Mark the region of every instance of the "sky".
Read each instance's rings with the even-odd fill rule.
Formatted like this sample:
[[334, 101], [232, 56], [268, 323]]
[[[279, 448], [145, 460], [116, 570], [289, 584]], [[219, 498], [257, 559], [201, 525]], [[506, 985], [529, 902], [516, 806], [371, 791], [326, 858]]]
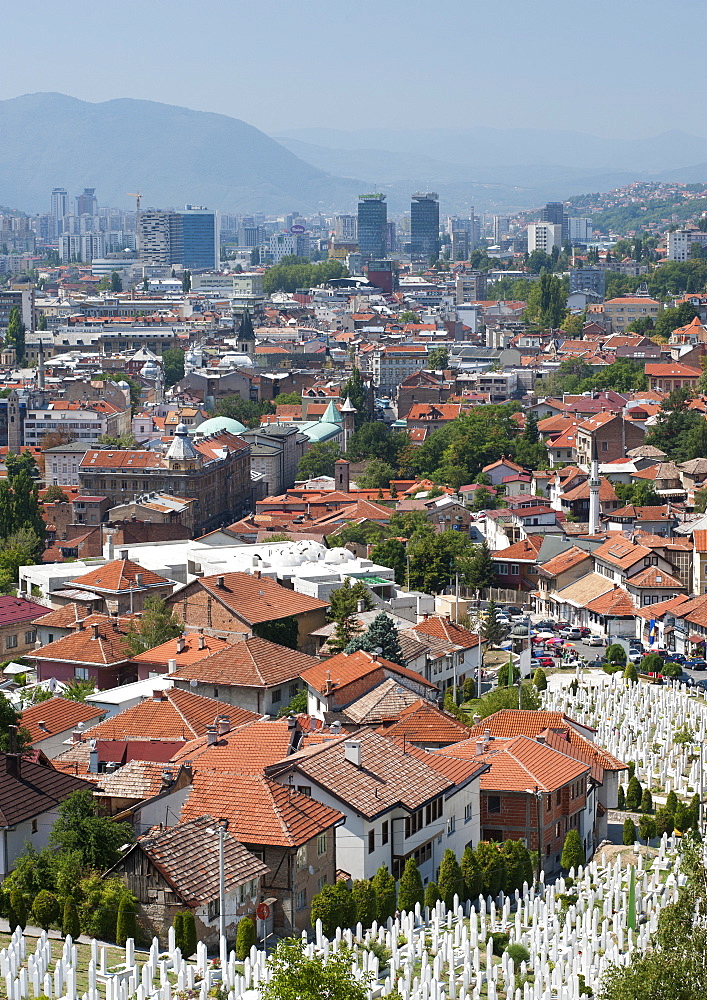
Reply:
[[4, 4], [2, 25], [4, 43], [0, 68], [0, 100], [38, 91], [55, 91], [94, 102], [123, 97], [140, 98], [232, 115], [272, 134], [302, 127], [476, 127], [571, 129], [608, 137], [642, 138], [674, 128], [707, 136], [704, 94], [707, 87], [707, 65], [700, 48], [707, 24], [706, 0], [498, 0], [489, 3], [478, 0], [247, 0], [123, 0], [101, 5], [92, 0], [36, 0], [30, 5]]

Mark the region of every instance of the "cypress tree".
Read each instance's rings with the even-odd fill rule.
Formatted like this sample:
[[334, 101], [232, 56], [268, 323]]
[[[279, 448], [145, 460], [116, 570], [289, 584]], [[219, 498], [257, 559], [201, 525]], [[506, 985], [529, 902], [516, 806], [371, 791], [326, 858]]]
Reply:
[[65, 900], [62, 917], [62, 933], [65, 937], [70, 935], [74, 941], [80, 934], [80, 924], [77, 906], [73, 897], [70, 896]]
[[440, 899], [440, 896], [436, 882], [430, 881], [425, 888], [424, 901], [424, 905], [432, 911]]
[[623, 785], [619, 785], [617, 795], [617, 808], [620, 812], [625, 810], [625, 794], [624, 790]]
[[172, 925], [175, 933], [175, 947], [180, 949], [182, 956], [186, 958], [185, 950], [184, 931], [184, 911], [177, 911], [174, 916]]
[[360, 922], [364, 929], [368, 929], [376, 919], [377, 913], [377, 901], [375, 888], [370, 880], [363, 879], [354, 881], [352, 892], [352, 896], [355, 907], [355, 922]]
[[190, 910], [184, 912], [183, 917], [183, 930], [184, 950], [181, 952], [184, 958], [190, 957], [196, 952], [197, 946], [197, 935], [194, 913]]
[[379, 924], [385, 924], [389, 917], [394, 917], [396, 909], [396, 890], [395, 879], [384, 864], [377, 871], [372, 880], [372, 884], [376, 895], [376, 919]]
[[623, 831], [622, 842], [624, 846], [633, 846], [637, 838], [636, 829], [632, 819], [627, 817], [623, 825]]
[[547, 689], [547, 679], [546, 674], [542, 667], [538, 667], [533, 676], [533, 683], [538, 691], [543, 691]]
[[116, 942], [120, 947], [124, 947], [127, 939], [135, 937], [137, 928], [135, 902], [132, 897], [123, 897], [120, 902], [118, 910], [116, 932]]
[[255, 943], [256, 939], [256, 927], [254, 922], [250, 917], [244, 916], [239, 922], [237, 926], [236, 941], [236, 956], [239, 961], [243, 961], [249, 956], [251, 948]]
[[446, 849], [439, 869], [438, 890], [446, 906], [450, 908], [454, 905], [453, 901], [456, 894], [462, 901], [465, 896], [465, 885], [460, 866], [452, 849]]
[[647, 787], [642, 791], [641, 806], [641, 813], [650, 814], [653, 812], [653, 804], [652, 795], [649, 789]]
[[576, 829], [570, 829], [566, 834], [563, 846], [561, 858], [561, 865], [566, 870], [573, 868], [576, 870], [586, 863], [584, 848], [579, 833]]
[[460, 865], [464, 882], [466, 899], [471, 900], [476, 900], [483, 890], [483, 884], [482, 873], [473, 850], [468, 844], [463, 853]]
[[634, 775], [630, 780], [627, 787], [625, 803], [627, 810], [635, 811], [640, 808], [642, 797], [642, 789], [638, 780]]
[[18, 890], [13, 890], [10, 895], [8, 915], [10, 930], [12, 931], [19, 926], [23, 931], [27, 924], [27, 910], [24, 895]]
[[400, 882], [398, 893], [398, 909], [408, 911], [414, 911], [416, 902], [422, 906], [424, 902], [424, 890], [418, 868], [413, 858], [411, 856], [406, 862], [405, 867]]

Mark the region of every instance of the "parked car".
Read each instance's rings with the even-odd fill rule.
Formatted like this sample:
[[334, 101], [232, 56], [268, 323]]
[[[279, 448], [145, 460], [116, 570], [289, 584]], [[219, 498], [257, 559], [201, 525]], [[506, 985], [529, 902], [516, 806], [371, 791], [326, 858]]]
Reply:
[[563, 629], [571, 627], [569, 621], [561, 619], [556, 621], [553, 630], [556, 631], [561, 632]]
[[560, 631], [560, 637], [574, 641], [578, 641], [582, 638], [581, 629], [578, 627], [567, 626]]
[[669, 654], [669, 661], [680, 664], [685, 664], [687, 661], [687, 657], [683, 654], [671, 651]]
[[605, 639], [601, 636], [597, 634], [590, 634], [585, 640], [587, 645], [592, 646], [605, 646]]
[[[552, 657], [546, 656], [537, 657], [537, 664], [545, 669], [550, 668], [556, 666], [555, 661]], [[535, 663], [535, 660], [531, 661]]]
[[703, 691], [707, 690], [707, 679], [700, 678], [695, 681], [694, 684], [695, 687], [699, 687]]
[[644, 655], [642, 652], [632, 649], [628, 655], [628, 661], [636, 665], [640, 664], [644, 657]]
[[583, 638], [585, 638], [591, 635], [591, 630], [587, 627], [580, 627], [579, 630], [582, 637]]
[[516, 606], [511, 605], [507, 606], [503, 609], [506, 615], [510, 617], [514, 617], [519, 616], [523, 614], [522, 610]]
[[707, 660], [700, 658], [696, 658], [694, 659], [690, 659], [683, 665], [686, 667], [698, 671], [704, 671], [707, 667]]
[[679, 677], [675, 678], [677, 682], [687, 687], [692, 687], [699, 683], [687, 673], [683, 672]]

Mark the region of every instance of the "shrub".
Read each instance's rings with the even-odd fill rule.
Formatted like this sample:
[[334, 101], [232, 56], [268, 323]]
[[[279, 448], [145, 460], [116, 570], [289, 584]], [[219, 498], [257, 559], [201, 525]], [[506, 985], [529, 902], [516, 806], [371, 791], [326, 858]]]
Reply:
[[643, 791], [641, 801], [641, 813], [650, 814], [653, 812], [653, 804], [652, 795], [649, 789], [645, 788]]
[[642, 798], [642, 789], [638, 780], [634, 775], [630, 780], [627, 787], [625, 803], [628, 810], [635, 811], [639, 809]]
[[462, 901], [465, 897], [465, 887], [461, 869], [454, 853], [451, 849], [446, 849], [443, 856], [438, 875], [438, 892], [448, 908], [452, 907], [455, 894]]
[[678, 802], [677, 796], [675, 792], [671, 790], [668, 794], [666, 798], [665, 808], [669, 812], [674, 815], [677, 808]]
[[352, 897], [355, 908], [355, 921], [360, 923], [364, 929], [369, 929], [376, 917], [376, 895], [375, 890], [370, 880], [354, 880], [352, 892]]
[[530, 955], [528, 948], [517, 942], [508, 945], [505, 950], [507, 955], [513, 960], [515, 966], [519, 966], [521, 962], [525, 961], [525, 962], [529, 961]]
[[482, 873], [471, 846], [468, 844], [463, 853], [460, 865], [464, 882], [466, 899], [474, 900], [481, 894], [483, 887]]
[[538, 667], [533, 676], [533, 683], [538, 691], [543, 691], [547, 689], [547, 679], [546, 674], [542, 667]]
[[684, 833], [689, 830], [692, 824], [692, 814], [690, 809], [682, 802], [679, 801], [674, 815], [675, 827], [680, 833]]
[[236, 941], [236, 957], [239, 961], [243, 961], [249, 956], [251, 948], [256, 943], [256, 926], [254, 921], [249, 917], [243, 917], [239, 922], [237, 926]]
[[432, 910], [440, 899], [440, 895], [436, 883], [430, 880], [425, 888], [424, 905]]
[[574, 829], [570, 829], [565, 836], [561, 858], [561, 864], [564, 869], [568, 870], [572, 868], [577, 869], [586, 863], [585, 853], [581, 838], [578, 830]]
[[639, 822], [639, 834], [641, 838], [645, 840], [647, 845], [657, 834], [657, 826], [656, 821], [651, 815], [641, 815]]
[[661, 836], [665, 833], [672, 834], [675, 827], [675, 821], [674, 814], [665, 807], [661, 807], [657, 812], [655, 818], [657, 836]]
[[679, 664], [670, 662], [664, 664], [661, 672], [665, 677], [672, 678], [677, 678], [681, 676], [683, 672], [683, 667]]
[[188, 958], [196, 952], [197, 940], [196, 927], [194, 915], [190, 909], [183, 911], [179, 911], [174, 915], [173, 925], [175, 932], [175, 945], [179, 949], [184, 959]]
[[27, 912], [24, 895], [18, 890], [13, 890], [10, 894], [8, 913], [9, 926], [11, 933], [18, 925], [23, 931], [27, 924]]
[[120, 947], [124, 947], [126, 942], [130, 938], [135, 938], [137, 931], [136, 911], [135, 900], [131, 897], [124, 897], [120, 902], [117, 916], [116, 933], [115, 940]]
[[313, 898], [311, 908], [311, 924], [315, 924], [317, 919], [321, 920], [323, 932], [329, 938], [334, 936], [338, 927], [345, 929], [352, 927], [356, 914], [354, 901], [351, 892], [345, 882], [338, 881], [332, 885], [324, 885], [320, 891]]
[[174, 930], [175, 947], [180, 949], [180, 950], [184, 956], [183, 947], [184, 943], [183, 934], [184, 911], [177, 911], [174, 916], [172, 925]]
[[629, 817], [624, 821], [623, 830], [622, 842], [624, 846], [633, 846], [636, 840], [636, 829], [633, 822]]
[[376, 895], [376, 919], [379, 924], [385, 924], [389, 917], [395, 916], [396, 906], [396, 890], [395, 879], [384, 864], [377, 871], [372, 880], [373, 887]]
[[613, 643], [607, 647], [605, 656], [606, 660], [612, 663], [624, 665], [626, 664], [626, 653], [624, 647], [618, 643]]
[[638, 683], [638, 672], [635, 664], [629, 662], [626, 666], [623, 673], [623, 677], [630, 683]]
[[50, 925], [58, 921], [61, 914], [61, 908], [57, 897], [51, 892], [47, 890], [42, 890], [35, 898], [32, 907], [32, 916], [37, 925], [46, 931], [49, 930]]
[[664, 661], [657, 653], [649, 653], [641, 659], [640, 667], [640, 671], [645, 674], [654, 673], [665, 673], [664, 668]]
[[406, 862], [400, 881], [398, 893], [398, 910], [414, 911], [416, 903], [424, 905], [424, 890], [417, 865], [411, 856]]
[[483, 895], [495, 898], [500, 892], [505, 882], [505, 859], [501, 851], [496, 843], [481, 841], [476, 848], [476, 859], [481, 869], [483, 886]]
[[625, 794], [624, 790], [623, 785], [618, 786], [617, 801], [617, 809], [621, 811], [625, 811]]
[[493, 951], [494, 955], [499, 955], [508, 947], [509, 941], [509, 934], [505, 932], [497, 931], [489, 934], [489, 938], [493, 939]]

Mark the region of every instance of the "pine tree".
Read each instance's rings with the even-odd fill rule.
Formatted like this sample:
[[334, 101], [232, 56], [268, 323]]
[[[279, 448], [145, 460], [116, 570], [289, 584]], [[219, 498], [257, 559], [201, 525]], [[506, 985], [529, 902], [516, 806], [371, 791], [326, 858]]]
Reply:
[[381, 612], [373, 621], [369, 628], [361, 635], [357, 637], [346, 647], [345, 652], [349, 654], [361, 649], [399, 665], [404, 665], [404, 657], [399, 641], [397, 628], [385, 612]]
[[640, 807], [642, 796], [642, 789], [638, 780], [634, 775], [630, 780], [627, 787], [625, 803], [628, 811], [637, 811]]
[[396, 909], [396, 890], [395, 879], [384, 864], [377, 871], [372, 880], [373, 887], [376, 895], [376, 919], [379, 924], [385, 924], [389, 917], [394, 917]]
[[61, 932], [64, 937], [70, 935], [74, 941], [80, 934], [80, 924], [77, 906], [73, 897], [69, 896], [64, 903]]
[[585, 853], [581, 838], [577, 829], [570, 829], [566, 834], [563, 846], [561, 858], [561, 865], [566, 870], [574, 868], [576, 872], [580, 866], [584, 866], [586, 862]]
[[375, 888], [370, 880], [363, 879], [354, 881], [352, 892], [352, 896], [355, 907], [355, 921], [361, 924], [364, 929], [368, 929], [376, 919], [377, 913], [377, 901]]
[[502, 625], [498, 623], [496, 607], [494, 600], [490, 600], [488, 606], [486, 614], [481, 630], [482, 637], [488, 642], [489, 646], [496, 646], [502, 641], [505, 631]]
[[625, 804], [625, 794], [624, 790], [623, 785], [618, 786], [617, 799], [617, 810], [624, 811], [626, 807]]
[[417, 865], [411, 856], [406, 862], [405, 867], [400, 882], [398, 893], [398, 909], [408, 911], [413, 911], [417, 902], [422, 906], [424, 902], [424, 891], [421, 879]]
[[123, 897], [120, 902], [117, 916], [116, 937], [116, 942], [120, 947], [124, 947], [128, 938], [135, 938], [137, 927], [135, 901], [130, 897]]
[[239, 961], [243, 961], [249, 956], [251, 948], [256, 943], [256, 926], [254, 921], [248, 916], [244, 916], [238, 921], [236, 936], [236, 957]]
[[453, 851], [449, 848], [445, 850], [439, 870], [438, 883], [438, 891], [448, 909], [454, 905], [454, 895], [458, 896], [460, 901], [465, 898], [465, 885], [460, 866]]
[[13, 890], [10, 894], [8, 913], [8, 919], [11, 933], [16, 927], [20, 927], [23, 931], [27, 924], [27, 910], [24, 895], [18, 890]]
[[465, 891], [465, 898], [473, 901], [480, 895], [483, 889], [482, 873], [471, 845], [467, 845], [463, 853], [460, 865], [464, 881]]
[[633, 846], [637, 837], [636, 828], [633, 822], [629, 817], [624, 821], [623, 830], [622, 842], [624, 846]]
[[493, 561], [488, 544], [485, 540], [481, 545], [476, 546], [465, 575], [465, 580], [468, 586], [480, 593], [497, 583], [496, 565]]
[[647, 787], [643, 790], [640, 808], [642, 813], [649, 814], [653, 813], [653, 804], [652, 795], [649, 789]]
[[436, 882], [431, 881], [427, 883], [425, 888], [424, 901], [424, 905], [431, 910], [433, 910], [440, 899], [440, 896]]

